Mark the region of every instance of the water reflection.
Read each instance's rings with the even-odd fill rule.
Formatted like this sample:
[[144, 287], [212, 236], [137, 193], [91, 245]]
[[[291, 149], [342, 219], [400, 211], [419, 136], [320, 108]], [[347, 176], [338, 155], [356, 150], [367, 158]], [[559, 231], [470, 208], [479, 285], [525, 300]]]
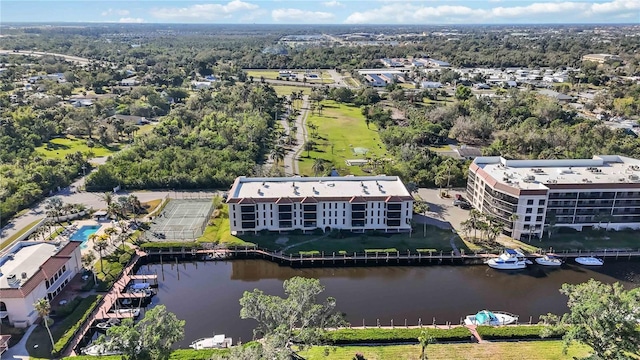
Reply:
[[252, 337], [253, 321], [239, 319], [240, 306], [238, 301], [244, 292], [258, 288], [269, 294], [283, 295], [282, 282], [296, 275], [320, 279], [326, 288], [325, 295], [336, 297], [339, 310], [346, 313], [349, 321], [355, 325], [375, 325], [378, 318], [383, 325], [388, 325], [393, 318], [395, 325], [404, 324], [405, 318], [409, 324], [417, 324], [419, 318], [425, 324], [430, 324], [434, 317], [438, 323], [452, 322], [458, 323], [462, 317], [482, 309], [502, 310], [520, 315], [521, 321], [528, 321], [531, 316], [536, 321], [540, 315], [550, 312], [559, 313], [566, 311], [566, 298], [557, 291], [563, 283], [580, 283], [592, 278], [606, 282], [622, 281], [626, 287], [634, 287], [640, 279], [640, 263], [627, 261], [609, 262], [603, 267], [594, 269], [564, 264], [561, 269], [532, 266], [525, 270], [513, 272], [500, 272], [484, 266], [379, 267], [359, 267], [312, 269], [293, 269], [265, 261], [253, 260], [243, 261], [157, 264], [142, 266], [140, 273], [159, 273], [160, 285], [158, 295], [153, 299], [154, 304], [163, 303], [180, 318], [187, 320], [185, 341], [180, 346], [186, 346], [195, 339], [215, 333], [223, 333], [237, 341], [239, 337], [246, 341]]

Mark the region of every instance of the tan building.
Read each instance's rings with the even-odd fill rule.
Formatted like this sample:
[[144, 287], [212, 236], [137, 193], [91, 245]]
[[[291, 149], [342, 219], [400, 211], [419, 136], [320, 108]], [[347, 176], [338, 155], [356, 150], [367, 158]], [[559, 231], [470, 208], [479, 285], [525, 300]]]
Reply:
[[45, 298], [51, 300], [64, 289], [64, 288], [81, 269], [80, 242], [71, 241], [63, 245], [55, 245], [51, 243], [24, 241], [16, 244], [0, 258], [0, 319], [15, 327], [29, 327], [39, 316], [34, 307], [34, 303], [40, 299]]
[[474, 208], [495, 217], [504, 224], [504, 233], [518, 239], [525, 239], [542, 236], [549, 226], [568, 227], [580, 230], [587, 228], [604, 228], [618, 230], [627, 228], [640, 229], [640, 160], [614, 155], [599, 155], [589, 159], [539, 160], [508, 160], [501, 157], [479, 157], [474, 160], [469, 169], [467, 188], [467, 195]]
[[600, 64], [613, 62], [618, 61], [622, 61], [621, 57], [617, 55], [607, 54], [587, 54], [582, 57], [583, 62], [584, 61], [590, 61], [600, 63]]
[[274, 231], [288, 231], [298, 229], [303, 231], [340, 229], [350, 231], [378, 230], [388, 232], [410, 232], [413, 212], [413, 198], [399, 178], [395, 176], [348, 176], [344, 177], [323, 177], [237, 178], [230, 191], [228, 197], [230, 224], [232, 233], [258, 232], [263, 230]]

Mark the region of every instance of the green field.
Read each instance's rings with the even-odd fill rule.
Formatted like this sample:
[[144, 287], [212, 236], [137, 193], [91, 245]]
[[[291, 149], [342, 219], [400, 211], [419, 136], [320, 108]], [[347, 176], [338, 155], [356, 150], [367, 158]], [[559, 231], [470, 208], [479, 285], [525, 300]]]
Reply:
[[546, 250], [552, 247], [554, 251], [591, 250], [618, 249], [623, 250], [636, 250], [640, 249], [640, 242], [637, 231], [630, 230], [624, 231], [587, 230], [580, 232], [563, 233], [557, 229], [552, 234], [550, 239], [546, 234], [541, 240], [533, 237], [530, 244], [539, 248]]
[[[534, 341], [532, 342], [488, 342], [480, 344], [465, 343], [459, 344], [432, 344], [427, 346], [427, 353], [428, 359], [457, 360], [455, 359], [492, 360], [496, 359], [505, 360], [553, 360], [583, 358], [590, 354], [588, 346], [574, 345], [568, 348], [567, 354], [563, 354], [563, 341]], [[376, 346], [314, 347], [298, 352], [302, 357], [308, 360], [353, 360], [357, 353], [362, 354], [366, 360], [384, 360], [388, 359], [401, 360], [411, 360], [420, 359], [420, 345], [392, 345], [390, 346]]]
[[311, 88], [307, 86], [281, 85], [274, 85], [272, 86], [276, 92], [278, 96], [288, 96], [292, 94], [292, 92], [298, 92], [302, 91], [304, 95], [309, 95], [311, 92]]
[[[345, 159], [364, 159], [376, 157], [382, 159], [391, 157], [381, 141], [375, 125], [371, 124], [369, 130], [359, 107], [343, 104], [339, 104], [333, 101], [322, 101], [324, 107], [320, 116], [315, 112], [307, 117], [307, 131], [311, 139], [317, 144], [307, 158], [307, 151], [303, 150], [299, 157], [299, 171], [301, 175], [314, 175], [312, 168], [315, 159], [320, 158], [331, 164], [342, 175], [352, 174], [357, 175], [365, 175], [363, 168], [358, 166], [346, 166]], [[315, 124], [318, 128], [318, 137], [313, 137], [309, 124]], [[354, 153], [354, 148], [365, 148], [369, 151], [364, 155]], [[327, 164], [327, 170], [331, 169], [331, 165]]]
[[104, 147], [95, 141], [95, 146], [91, 147], [87, 146], [87, 140], [77, 138], [70, 136], [63, 138], [54, 138], [47, 143], [35, 149], [37, 153], [47, 158], [64, 159], [65, 156], [79, 151], [84, 154], [90, 152], [94, 153], [92, 157], [99, 157], [111, 155], [119, 150], [119, 146]]
[[[247, 74], [247, 77], [253, 77], [253, 82], [259, 82], [262, 76], [265, 79], [276, 80], [279, 76], [279, 70], [245, 70]], [[329, 84], [334, 82], [332, 78], [326, 71], [322, 71], [321, 78], [313, 79], [307, 79], [307, 83], [322, 84], [320, 83]], [[303, 74], [306, 72], [303, 70], [292, 70], [293, 73], [299, 74]], [[310, 72], [316, 74], [320, 75], [320, 72], [315, 70], [310, 70]], [[302, 77], [298, 78], [298, 82], [303, 83]], [[297, 82], [293, 79], [288, 80], [293, 83]]]

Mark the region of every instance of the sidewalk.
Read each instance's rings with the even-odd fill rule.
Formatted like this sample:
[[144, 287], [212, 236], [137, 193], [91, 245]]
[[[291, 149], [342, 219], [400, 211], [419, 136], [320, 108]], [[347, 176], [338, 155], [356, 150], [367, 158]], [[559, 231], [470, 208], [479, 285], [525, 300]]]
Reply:
[[[298, 175], [298, 165], [297, 158], [303, 149], [307, 138], [306, 129], [306, 120], [309, 108], [309, 99], [307, 95], [304, 95], [300, 111], [300, 115], [296, 118], [295, 126], [297, 127], [297, 131], [295, 135], [296, 141], [296, 145], [292, 147], [292, 149], [285, 154], [284, 163], [286, 175]], [[288, 124], [284, 120], [284, 126], [288, 131]]]
[[15, 345], [7, 350], [4, 354], [0, 355], [1, 360], [10, 359], [23, 359], [27, 360], [31, 358], [30, 357], [26, 348], [26, 344], [27, 340], [33, 331], [38, 325], [34, 324], [29, 327], [20, 341]]

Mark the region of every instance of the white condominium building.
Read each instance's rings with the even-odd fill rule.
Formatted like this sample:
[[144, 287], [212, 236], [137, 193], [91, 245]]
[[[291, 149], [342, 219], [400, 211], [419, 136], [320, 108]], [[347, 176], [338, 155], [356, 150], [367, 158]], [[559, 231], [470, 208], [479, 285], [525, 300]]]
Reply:
[[376, 230], [388, 232], [410, 232], [413, 209], [413, 198], [399, 178], [395, 176], [347, 176], [345, 177], [323, 177], [237, 178], [230, 191], [227, 200], [232, 233], [258, 232], [262, 230], [277, 231], [287, 231], [298, 229], [305, 231], [320, 229], [327, 231], [334, 229], [353, 231]]
[[507, 160], [501, 157], [479, 157], [474, 160], [469, 169], [467, 188], [468, 198], [474, 207], [484, 213], [492, 215], [505, 225], [504, 233], [518, 239], [528, 239], [532, 237], [541, 237], [546, 228], [553, 226], [573, 228], [579, 230], [586, 228], [605, 228], [618, 230], [628, 228], [640, 228], [640, 160], [614, 155], [599, 155], [589, 159], [539, 160]]

